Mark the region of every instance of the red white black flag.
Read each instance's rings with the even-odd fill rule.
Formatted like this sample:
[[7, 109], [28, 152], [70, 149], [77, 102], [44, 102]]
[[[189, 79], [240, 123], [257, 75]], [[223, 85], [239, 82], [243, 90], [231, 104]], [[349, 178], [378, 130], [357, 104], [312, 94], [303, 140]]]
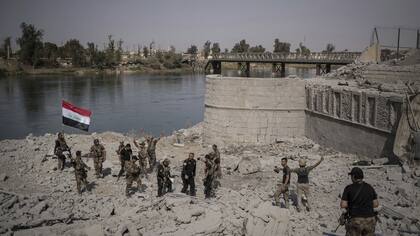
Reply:
[[62, 114], [63, 124], [69, 126], [80, 129], [86, 131], [88, 131], [89, 126], [90, 122], [90, 117], [92, 113], [91, 111], [86, 109], [77, 107], [70, 103], [63, 100], [62, 103]]

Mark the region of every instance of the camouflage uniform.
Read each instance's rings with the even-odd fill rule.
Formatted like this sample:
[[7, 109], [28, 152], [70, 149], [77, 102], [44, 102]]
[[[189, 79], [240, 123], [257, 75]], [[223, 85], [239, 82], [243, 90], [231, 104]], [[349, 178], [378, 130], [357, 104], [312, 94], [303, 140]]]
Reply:
[[121, 152], [125, 146], [124, 143], [125, 142], [120, 142], [120, 144], [116, 152], [117, 152], [117, 156], [118, 155], [121, 167], [121, 169], [124, 169], [124, 161], [122, 159]]
[[132, 160], [126, 162], [126, 173], [127, 171], [126, 178], [126, 196], [129, 196], [129, 191], [132, 186], [133, 182], [136, 182], [137, 184], [137, 190], [139, 189], [142, 183], [141, 181], [140, 174], [140, 170], [139, 166], [136, 165], [135, 160], [136, 159], [132, 159]]
[[94, 162], [95, 174], [97, 178], [102, 177], [102, 169], [103, 169], [102, 165], [103, 163], [106, 159], [106, 152], [104, 147], [101, 143], [100, 145], [98, 140], [95, 140], [95, 144], [92, 146], [90, 151], [91, 155], [93, 158]]
[[82, 161], [80, 151], [76, 152], [76, 158], [74, 159], [72, 159], [72, 164], [74, 168], [74, 170], [76, 181], [76, 185], [78, 193], [80, 194], [83, 192], [81, 191], [82, 183], [85, 187], [86, 190], [87, 188], [88, 183], [87, 178], [87, 169], [91, 169]]
[[141, 170], [141, 173], [144, 174], [146, 173], [147, 163], [149, 159], [149, 156], [144, 146], [140, 149], [140, 150], [138, 154], [139, 161], [139, 165]]
[[146, 174], [146, 170], [148, 159], [149, 161], [149, 157], [148, 153], [145, 148], [145, 144], [146, 143], [142, 142], [139, 144], [137, 143], [135, 139], [133, 141], [135, 145], [139, 150], [138, 155], [139, 160], [139, 164], [141, 171], [141, 175]]
[[58, 136], [58, 137], [55, 142], [54, 153], [57, 157], [58, 161], [58, 170], [63, 170], [65, 165], [65, 156], [63, 153], [64, 151], [68, 151], [70, 150], [68, 146], [65, 141], [63, 133], [59, 133]]
[[181, 177], [183, 182], [183, 187], [181, 191], [183, 193], [187, 193], [188, 187], [190, 188], [189, 194], [194, 197], [196, 193], [195, 190], [195, 178], [194, 180], [196, 173], [196, 162], [194, 158], [194, 154], [190, 153], [188, 158], [183, 162], [183, 168], [181, 173]]
[[159, 138], [149, 137], [151, 138], [147, 138], [146, 140], [148, 144], [147, 151], [149, 158], [149, 167], [152, 172], [156, 164], [156, 148], [157, 142], [161, 139]]
[[[291, 171], [290, 168], [287, 166], [286, 165], [283, 169], [283, 178], [281, 183], [279, 184], [278, 185], [274, 195], [275, 202], [277, 206], [280, 206], [280, 197], [283, 193], [283, 197], [285, 202], [285, 207], [288, 208], [289, 208], [289, 195], [290, 175]], [[286, 179], [288, 179], [287, 183], [286, 180]]]
[[169, 164], [169, 160], [167, 159], [165, 159], [162, 164], [159, 165], [157, 171], [158, 192], [158, 197], [162, 196], [163, 195], [168, 192], [172, 192], [172, 183], [170, 179], [171, 177]]
[[220, 179], [222, 176], [221, 166], [221, 162], [220, 153], [216, 145], [213, 145], [213, 151], [210, 155], [212, 160], [213, 160], [215, 166], [214, 167], [214, 172], [213, 187], [214, 189], [218, 188], [221, 184], [220, 183]]
[[375, 231], [376, 221], [375, 217], [366, 217], [368, 218], [360, 217], [354, 217], [356, 218], [351, 218], [349, 223], [345, 225], [346, 229], [346, 236], [362, 236], [360, 235], [367, 236], [373, 236], [375, 235]]
[[205, 160], [205, 178], [203, 179], [204, 189], [205, 198], [209, 198], [212, 196], [213, 192], [214, 183], [213, 182], [214, 179], [215, 165], [214, 161], [212, 160], [210, 155], [206, 155]]

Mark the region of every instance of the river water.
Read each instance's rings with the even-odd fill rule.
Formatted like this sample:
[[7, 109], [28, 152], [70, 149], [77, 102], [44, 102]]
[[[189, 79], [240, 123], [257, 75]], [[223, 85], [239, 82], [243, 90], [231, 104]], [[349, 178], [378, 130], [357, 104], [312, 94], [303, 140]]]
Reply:
[[[167, 134], [179, 129], [188, 127], [203, 120], [204, 107], [205, 75], [183, 75], [179, 76], [171, 75], [137, 75], [103, 76], [25, 76], [0, 78], [0, 139], [26, 137], [29, 133], [40, 135], [62, 131], [69, 133], [85, 133], [62, 125], [61, 103], [63, 99], [78, 106], [92, 110], [91, 124], [88, 132], [96, 132], [113, 131], [125, 133], [131, 132], [138, 133], [143, 131], [154, 135]], [[306, 78], [314, 75], [310, 70], [301, 70], [303, 71], [290, 72]], [[266, 71], [255, 71], [250, 76], [260, 76], [271, 77], [271, 73]], [[238, 71], [225, 71], [225, 75], [236, 75]]]

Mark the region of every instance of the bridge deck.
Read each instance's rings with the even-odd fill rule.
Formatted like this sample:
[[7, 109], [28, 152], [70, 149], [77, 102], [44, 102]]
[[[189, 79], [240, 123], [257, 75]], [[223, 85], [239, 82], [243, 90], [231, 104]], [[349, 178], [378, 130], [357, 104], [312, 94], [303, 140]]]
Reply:
[[282, 63], [305, 64], [334, 64], [338, 65], [351, 63], [360, 56], [361, 53], [357, 52], [344, 52], [322, 53], [312, 53], [308, 54], [292, 53], [271, 53], [268, 52], [264, 53], [226, 53], [214, 54], [208, 61], [229, 62], [239, 62], [262, 63]]

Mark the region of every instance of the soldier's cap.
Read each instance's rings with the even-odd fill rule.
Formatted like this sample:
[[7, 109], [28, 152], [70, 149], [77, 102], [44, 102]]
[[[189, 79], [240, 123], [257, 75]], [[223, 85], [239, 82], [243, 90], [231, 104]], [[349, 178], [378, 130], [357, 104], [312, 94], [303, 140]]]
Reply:
[[363, 173], [362, 169], [358, 167], [353, 167], [351, 171], [347, 174], [352, 176], [356, 179], [363, 179], [364, 176]]
[[166, 163], [170, 163], [170, 160], [167, 158], [165, 158], [163, 162]]
[[127, 145], [126, 143], [126, 147], [130, 147], [132, 146], [128, 143]]

